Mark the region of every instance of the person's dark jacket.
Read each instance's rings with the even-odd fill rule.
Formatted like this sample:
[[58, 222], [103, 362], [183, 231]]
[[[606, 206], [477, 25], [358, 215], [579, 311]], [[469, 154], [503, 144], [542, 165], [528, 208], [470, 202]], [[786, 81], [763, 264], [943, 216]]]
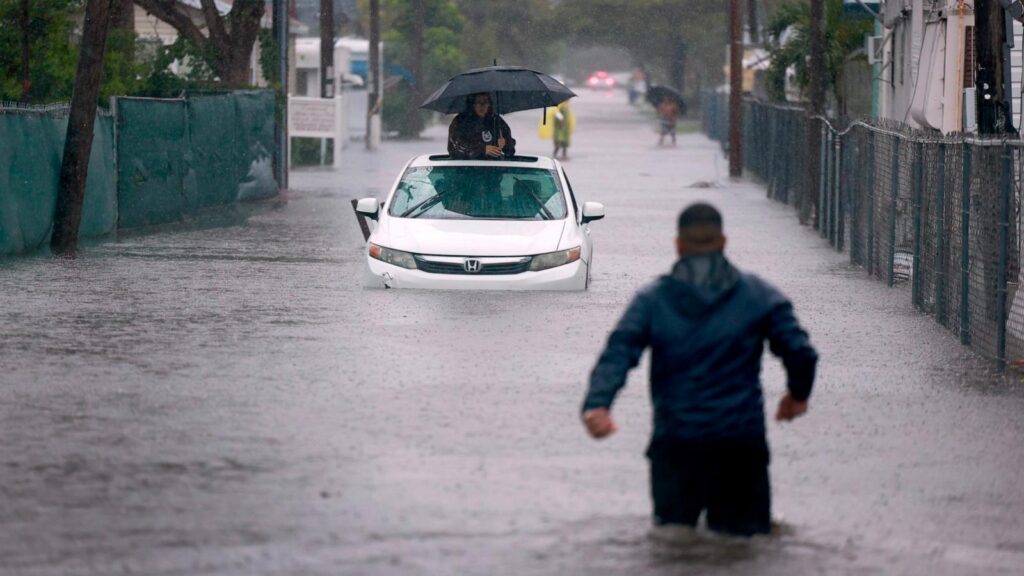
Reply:
[[611, 335], [593, 371], [583, 409], [609, 408], [645, 349], [651, 347], [650, 387], [654, 413], [653, 441], [666, 440], [701, 441], [725, 439], [765, 438], [763, 398], [759, 375], [764, 342], [768, 341], [771, 351], [782, 359], [787, 372], [789, 393], [797, 400], [806, 400], [811, 393], [818, 356], [795, 317], [791, 304], [781, 293], [760, 278], [737, 271], [720, 252], [680, 258], [670, 275], [663, 276], [637, 294]]
[[464, 112], [459, 114], [454, 118], [449, 127], [448, 154], [455, 159], [488, 159], [485, 149], [486, 145], [497, 145], [499, 134], [504, 137], [506, 141], [505, 146], [502, 150], [506, 157], [515, 156], [515, 141], [511, 135], [511, 131], [508, 125], [501, 117], [488, 114], [482, 118], [471, 112]]

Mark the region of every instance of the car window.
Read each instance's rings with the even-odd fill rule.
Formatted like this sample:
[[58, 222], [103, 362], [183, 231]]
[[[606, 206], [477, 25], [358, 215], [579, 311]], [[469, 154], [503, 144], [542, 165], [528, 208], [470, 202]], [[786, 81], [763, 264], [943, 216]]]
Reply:
[[410, 167], [402, 177], [391, 201], [388, 211], [390, 216], [435, 219], [483, 219], [528, 220], [563, 219], [568, 215], [565, 200], [555, 171], [538, 168], [467, 166]]

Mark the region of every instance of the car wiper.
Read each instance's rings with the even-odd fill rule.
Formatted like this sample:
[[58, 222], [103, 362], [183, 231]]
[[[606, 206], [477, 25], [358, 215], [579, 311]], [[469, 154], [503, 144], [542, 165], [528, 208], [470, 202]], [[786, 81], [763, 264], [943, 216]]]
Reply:
[[544, 220], [552, 220], [554, 219], [553, 215], [550, 211], [540, 199], [536, 193], [532, 190], [528, 190], [529, 197], [535, 202], [540, 209]]
[[418, 210], [423, 209], [424, 212], [438, 203], [446, 196], [453, 192], [455, 190], [448, 190], [436, 194], [413, 206], [401, 214], [400, 217], [408, 217]]

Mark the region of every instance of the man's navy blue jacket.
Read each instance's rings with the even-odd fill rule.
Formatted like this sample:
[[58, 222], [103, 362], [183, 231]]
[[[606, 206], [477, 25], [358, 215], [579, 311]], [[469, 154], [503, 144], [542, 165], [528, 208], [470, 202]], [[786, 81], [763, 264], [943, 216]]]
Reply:
[[654, 414], [654, 440], [703, 441], [725, 439], [765, 438], [763, 399], [759, 377], [765, 340], [774, 354], [780, 357], [786, 369], [790, 394], [799, 401], [809, 398], [814, 379], [817, 355], [794, 315], [791, 303], [775, 288], [753, 275], [738, 272], [720, 252], [680, 258], [670, 275], [662, 276], [637, 294], [609, 338], [608, 343], [592, 373], [583, 410], [611, 406], [630, 369], [635, 367], [647, 346], [652, 349], [650, 383]]

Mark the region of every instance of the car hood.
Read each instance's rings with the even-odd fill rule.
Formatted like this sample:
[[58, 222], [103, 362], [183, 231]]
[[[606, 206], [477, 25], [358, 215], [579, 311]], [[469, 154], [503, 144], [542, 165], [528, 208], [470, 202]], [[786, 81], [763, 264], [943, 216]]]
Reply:
[[388, 218], [376, 232], [371, 240], [390, 248], [419, 254], [457, 256], [522, 256], [557, 251], [564, 227], [568, 220], [527, 221], [479, 220], [439, 220], [400, 218]]

